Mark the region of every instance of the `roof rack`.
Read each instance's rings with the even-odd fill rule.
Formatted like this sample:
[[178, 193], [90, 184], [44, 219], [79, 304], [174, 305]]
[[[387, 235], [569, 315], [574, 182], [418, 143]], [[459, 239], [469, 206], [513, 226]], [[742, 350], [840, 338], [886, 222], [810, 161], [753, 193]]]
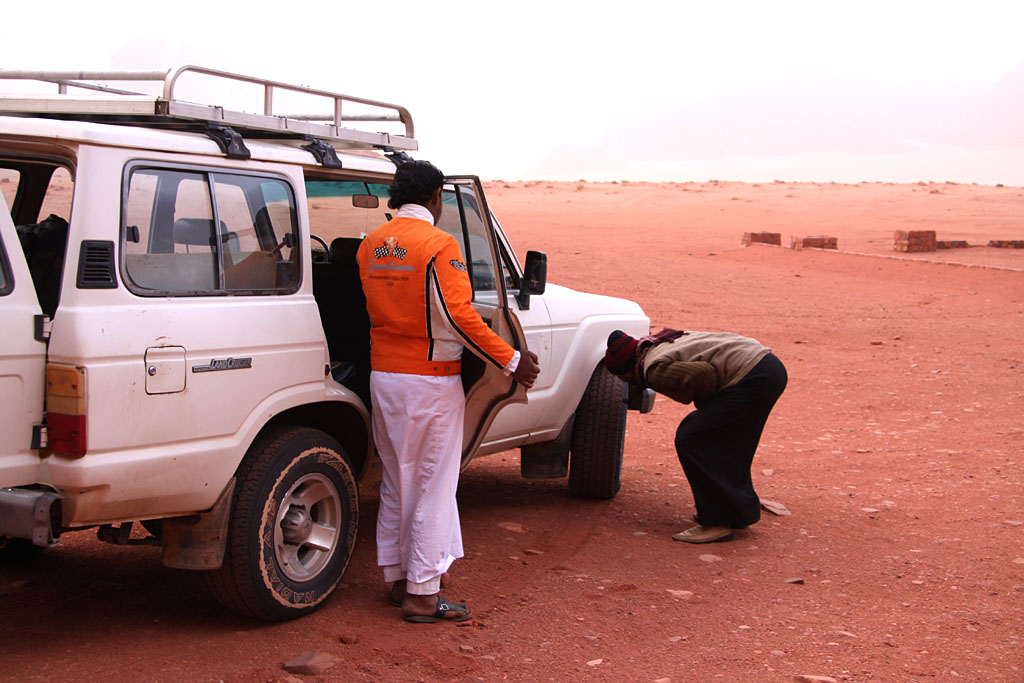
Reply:
[[[406, 108], [392, 104], [191, 65], [165, 71], [38, 71], [0, 70], [0, 79], [56, 83], [58, 87], [57, 95], [0, 94], [0, 114], [127, 124], [203, 132], [215, 140], [227, 156], [249, 158], [241, 138], [299, 139], [310, 142], [307, 146], [322, 164], [330, 166], [337, 162], [330, 143], [345, 148], [389, 148], [395, 150], [418, 150], [411, 114]], [[175, 87], [180, 77], [188, 72], [225, 80], [221, 88], [241, 83], [263, 86], [263, 114], [256, 114], [229, 110], [215, 104], [197, 103], [175, 99]], [[324, 98], [332, 103], [333, 115], [274, 115], [274, 94], [278, 90]], [[397, 122], [404, 125], [405, 135], [400, 135], [343, 127], [342, 122]], [[146, 82], [162, 85], [162, 95], [156, 96], [115, 88], [98, 82]], [[368, 114], [344, 115], [342, 106], [349, 103], [369, 109]], [[93, 92], [87, 95], [69, 95], [69, 87]]]

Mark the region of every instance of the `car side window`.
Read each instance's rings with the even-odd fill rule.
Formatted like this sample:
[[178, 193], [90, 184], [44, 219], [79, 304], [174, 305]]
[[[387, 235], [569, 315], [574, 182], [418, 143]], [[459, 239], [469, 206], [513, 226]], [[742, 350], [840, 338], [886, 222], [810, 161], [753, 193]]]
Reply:
[[[2, 235], [0, 235], [0, 296], [7, 296], [13, 289], [13, 281], [5, 246]], [[7, 197], [6, 187], [0, 197], [0, 209], [7, 210], [7, 206], [12, 200]], [[0, 169], [0, 187], [7, 184], [1, 181], [6, 177], [3, 169]]]
[[13, 281], [5, 246], [2, 235], [0, 235], [0, 296], [7, 296], [13, 289]]
[[271, 294], [293, 292], [299, 283], [299, 244], [294, 195], [285, 180], [266, 176], [139, 166], [129, 169], [123, 212], [124, 268], [130, 290], [141, 295], [180, 295]]
[[13, 169], [0, 168], [0, 191], [9, 209], [13, 211], [14, 202], [19, 184], [20, 176], [19, 172]]
[[74, 181], [71, 170], [52, 158], [19, 158], [15, 159], [0, 159], [0, 188], [8, 206], [42, 311], [46, 315], [53, 316], [58, 306], [66, 251]]
[[520, 288], [518, 275], [512, 266], [513, 259], [506, 250], [505, 245], [499, 243], [501, 267], [501, 271], [505, 284], [506, 290], [517, 290]]
[[443, 191], [444, 206], [438, 227], [455, 236], [462, 251], [469, 272], [473, 290], [473, 301], [495, 305], [498, 301], [498, 292], [495, 266], [488, 236], [488, 227], [482, 216], [481, 203], [473, 186], [458, 184]]

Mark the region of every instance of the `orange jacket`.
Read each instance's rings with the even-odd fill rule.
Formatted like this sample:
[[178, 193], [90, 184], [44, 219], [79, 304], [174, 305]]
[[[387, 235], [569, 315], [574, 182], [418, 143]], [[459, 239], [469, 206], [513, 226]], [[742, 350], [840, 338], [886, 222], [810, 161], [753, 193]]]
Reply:
[[489, 328], [472, 306], [472, 288], [460, 248], [455, 238], [426, 221], [408, 217], [397, 217], [373, 231], [362, 242], [356, 254], [371, 324], [371, 368], [376, 371], [423, 375], [451, 375], [460, 373], [462, 348], [467, 347], [483, 359], [503, 369], [514, 356], [514, 349]]

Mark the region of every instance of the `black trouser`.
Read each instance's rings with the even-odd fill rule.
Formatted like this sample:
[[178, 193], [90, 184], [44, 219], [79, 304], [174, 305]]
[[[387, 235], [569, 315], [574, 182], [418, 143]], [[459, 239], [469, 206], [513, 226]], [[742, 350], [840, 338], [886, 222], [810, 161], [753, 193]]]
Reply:
[[720, 391], [683, 419], [676, 432], [675, 448], [693, 494], [700, 524], [707, 526], [730, 526], [741, 529], [760, 520], [760, 502], [752, 484], [751, 466], [767, 417], [787, 385], [787, 375], [784, 364], [772, 354], [768, 354], [735, 385]]

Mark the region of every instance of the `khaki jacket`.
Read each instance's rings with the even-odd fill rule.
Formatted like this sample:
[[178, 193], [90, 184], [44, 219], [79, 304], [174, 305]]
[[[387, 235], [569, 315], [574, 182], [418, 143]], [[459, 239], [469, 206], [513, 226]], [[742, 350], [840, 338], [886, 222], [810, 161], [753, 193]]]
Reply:
[[642, 361], [644, 383], [652, 389], [681, 403], [704, 402], [721, 390], [735, 385], [762, 359], [770, 353], [770, 349], [755, 340], [731, 333], [711, 332], [689, 332], [673, 341], [657, 344], [648, 349]]

